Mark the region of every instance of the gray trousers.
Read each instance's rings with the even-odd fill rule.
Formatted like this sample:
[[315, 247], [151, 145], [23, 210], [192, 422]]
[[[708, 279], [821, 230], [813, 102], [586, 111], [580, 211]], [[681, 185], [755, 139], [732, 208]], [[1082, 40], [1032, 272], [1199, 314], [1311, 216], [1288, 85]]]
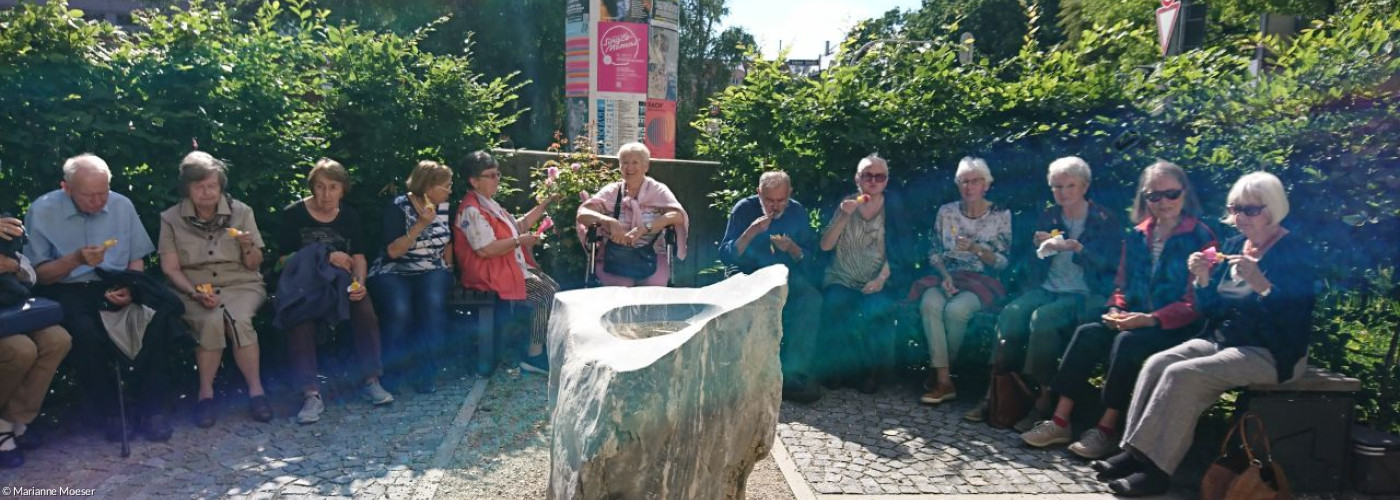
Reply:
[[[1255, 384], [1277, 383], [1277, 373], [1271, 353], [1263, 347], [1240, 347], [1220, 348], [1213, 342], [1202, 339], [1193, 339], [1149, 357], [1140, 372], [1127, 418], [1122, 445], [1140, 452], [1169, 475], [1176, 470], [1191, 444], [1198, 417], [1230, 389]], [[1305, 355], [1294, 367], [1295, 376], [1302, 373], [1308, 360]]]

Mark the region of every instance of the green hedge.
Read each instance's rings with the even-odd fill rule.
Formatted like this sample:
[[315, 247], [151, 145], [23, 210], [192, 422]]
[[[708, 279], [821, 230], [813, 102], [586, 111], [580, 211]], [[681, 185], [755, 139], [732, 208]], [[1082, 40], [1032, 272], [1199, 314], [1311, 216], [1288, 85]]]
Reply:
[[[1390, 0], [1350, 1], [1335, 16], [1318, 21], [1286, 44], [1256, 36], [1234, 37], [1154, 66], [1155, 33], [1126, 22], [1076, 33], [1075, 42], [1044, 48], [1035, 41], [1039, 14], [1029, 5], [1031, 24], [1019, 54], [1006, 61], [959, 65], [952, 40], [932, 45], [885, 45], [856, 57], [854, 44], [843, 45], [842, 64], [810, 79], [782, 73], [778, 62], [759, 62], [743, 84], [714, 99], [722, 111], [717, 124], [702, 120], [694, 125], [714, 131], [702, 136], [701, 153], [721, 161], [724, 189], [711, 194], [715, 205], [725, 207], [751, 190], [760, 169], [783, 168], [793, 175], [797, 199], [826, 211], [854, 188], [851, 178], [858, 159], [875, 150], [890, 161], [893, 185], [922, 199], [914, 220], [930, 221], [937, 205], [957, 198], [952, 180], [957, 160], [964, 155], [986, 156], [996, 179], [988, 197], [1027, 218], [1051, 203], [1043, 172], [1052, 159], [1074, 153], [1095, 167], [1090, 198], [1126, 213], [1140, 169], [1160, 157], [1185, 166], [1198, 187], [1211, 223], [1222, 216], [1225, 194], [1240, 174], [1261, 169], [1278, 174], [1289, 188], [1293, 211], [1284, 223], [1317, 245], [1322, 257], [1324, 297], [1317, 317], [1320, 361], [1361, 378], [1374, 378], [1396, 323], [1395, 283], [1367, 278], [1395, 268], [1400, 235], [1400, 105], [1400, 42], [1400, 12]], [[1271, 48], [1270, 70], [1258, 78], [1247, 70], [1256, 45]], [[1374, 392], [1361, 408], [1363, 419], [1377, 416]], [[1235, 232], [1215, 225], [1223, 236]]]
[[58, 187], [63, 159], [87, 151], [105, 158], [114, 170], [113, 189], [131, 197], [154, 238], [158, 213], [177, 201], [175, 165], [195, 145], [230, 163], [230, 193], [258, 209], [260, 227], [274, 235], [279, 221], [271, 214], [307, 193], [302, 179], [316, 159], [328, 155], [349, 167], [357, 187], [348, 199], [371, 222], [420, 158], [452, 162], [470, 151], [489, 146], [517, 115], [505, 111], [522, 84], [509, 79], [484, 80], [470, 70], [470, 55], [434, 55], [418, 49], [423, 32], [407, 37], [327, 23], [327, 11], [296, 1], [265, 3], [242, 19], [219, 3], [192, 2], [188, 10], [145, 11], [134, 18], [140, 29], [127, 33], [104, 22], [88, 22], [60, 1], [41, 6], [26, 3], [0, 14], [0, 111], [0, 165], [0, 209], [22, 213], [33, 198]]

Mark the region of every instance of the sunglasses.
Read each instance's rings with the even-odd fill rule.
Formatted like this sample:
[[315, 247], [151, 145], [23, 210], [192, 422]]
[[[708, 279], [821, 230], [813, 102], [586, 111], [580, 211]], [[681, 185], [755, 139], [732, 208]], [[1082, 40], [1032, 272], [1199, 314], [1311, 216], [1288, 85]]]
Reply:
[[1226, 210], [1233, 215], [1242, 215], [1250, 217], [1254, 217], [1259, 216], [1266, 207], [1266, 205], [1227, 205]]
[[862, 173], [859, 177], [861, 181], [869, 182], [873, 182], [878, 183], [887, 181], [889, 177], [888, 174], [882, 173]]
[[1158, 202], [1165, 198], [1171, 200], [1177, 200], [1183, 195], [1184, 191], [1181, 189], [1170, 189], [1172, 190], [1156, 191], [1150, 191], [1142, 193], [1146, 199], [1151, 202]]

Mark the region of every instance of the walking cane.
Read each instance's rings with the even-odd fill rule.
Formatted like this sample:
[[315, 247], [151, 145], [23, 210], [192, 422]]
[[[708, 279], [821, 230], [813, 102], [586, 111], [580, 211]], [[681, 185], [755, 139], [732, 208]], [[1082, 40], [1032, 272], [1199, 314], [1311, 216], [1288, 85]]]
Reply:
[[117, 394], [121, 429], [121, 457], [126, 458], [130, 456], [130, 451], [127, 421], [125, 412], [122, 377], [120, 362], [116, 367]]

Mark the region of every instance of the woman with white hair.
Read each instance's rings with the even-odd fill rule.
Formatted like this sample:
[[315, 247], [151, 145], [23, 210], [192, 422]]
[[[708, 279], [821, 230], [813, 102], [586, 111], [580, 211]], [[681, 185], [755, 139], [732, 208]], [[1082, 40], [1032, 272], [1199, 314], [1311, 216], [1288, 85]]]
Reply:
[[951, 378], [950, 361], [956, 358], [971, 317], [979, 310], [1005, 295], [1005, 290], [993, 273], [1003, 270], [1008, 266], [1007, 254], [1012, 236], [1010, 211], [987, 200], [985, 196], [993, 181], [989, 168], [982, 158], [965, 157], [959, 163], [954, 179], [962, 199], [940, 206], [936, 216], [934, 235], [929, 260], [938, 273], [930, 278], [938, 282], [922, 292], [920, 310], [935, 375], [926, 385], [931, 389], [919, 399], [924, 404], [937, 404], [954, 399], [958, 394]]
[[1225, 223], [1236, 227], [1242, 233], [1225, 241], [1221, 248], [1192, 253], [1187, 260], [1199, 306], [1209, 322], [1201, 335], [1149, 358], [1140, 374], [1127, 419], [1121, 453], [1091, 465], [1114, 493], [1125, 496], [1157, 495], [1168, 491], [1171, 477], [1191, 444], [1197, 418], [1227, 390], [1246, 385], [1283, 383], [1303, 373], [1306, 367], [1311, 319], [1315, 298], [1316, 259], [1312, 246], [1279, 224], [1289, 213], [1289, 204], [1281, 181], [1270, 173], [1256, 172], [1241, 177], [1228, 194]]
[[[677, 259], [685, 260], [688, 216], [668, 186], [648, 176], [650, 153], [644, 144], [636, 142], [621, 146], [617, 154], [622, 181], [605, 186], [579, 207], [576, 216], [580, 237], [585, 234], [588, 226], [595, 226], [611, 244], [600, 248], [594, 272], [604, 286], [667, 286], [670, 275], [670, 262], [665, 256], [666, 248], [664, 239], [659, 237], [668, 227], [676, 230]], [[625, 250], [629, 247], [635, 249], [629, 256], [649, 257], [652, 261], [649, 266], [621, 261], [622, 250], [611, 261], [616, 265], [610, 265], [607, 254], [609, 246]], [[641, 269], [654, 269], [649, 275], [627, 273]], [[652, 252], [641, 251], [649, 246]]]
[[1112, 293], [1123, 242], [1123, 230], [1112, 212], [1086, 198], [1092, 175], [1089, 165], [1077, 156], [1058, 158], [1048, 166], [1047, 179], [1055, 204], [1039, 214], [1032, 240], [1038, 258], [1030, 260], [1026, 266], [1028, 287], [1025, 292], [1006, 306], [998, 316], [997, 336], [1026, 351], [1022, 373], [1042, 387], [1033, 410], [1013, 426], [1020, 432], [1029, 431], [1038, 421], [1049, 419], [1052, 400], [1049, 389], [1050, 383], [1057, 371], [1059, 358], [1075, 328], [1102, 313], [1107, 299]]

